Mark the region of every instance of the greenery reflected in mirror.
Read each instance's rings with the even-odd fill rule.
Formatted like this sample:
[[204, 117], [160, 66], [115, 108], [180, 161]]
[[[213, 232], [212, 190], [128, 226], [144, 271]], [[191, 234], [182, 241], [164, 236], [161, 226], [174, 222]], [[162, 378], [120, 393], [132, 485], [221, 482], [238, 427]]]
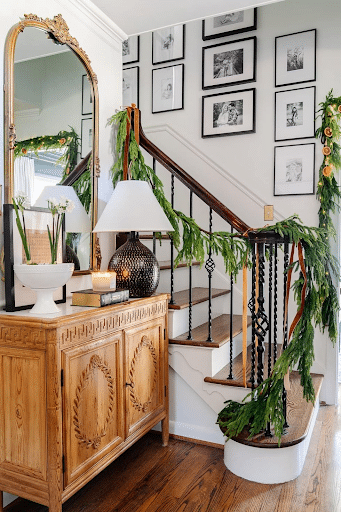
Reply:
[[[87, 100], [87, 119], [91, 118], [87, 150], [93, 154], [89, 157], [75, 180], [71, 179], [72, 185], [91, 219], [92, 228], [96, 222], [97, 206], [97, 178], [99, 174], [98, 149], [97, 79], [92, 70], [86, 54], [79, 48], [78, 43], [68, 32], [68, 28], [61, 16], [57, 16], [52, 20], [39, 18], [34, 15], [25, 16], [25, 19], [11, 30], [6, 42], [5, 81], [7, 85], [5, 89], [5, 124], [9, 134], [9, 147], [5, 149], [5, 159], [8, 163], [9, 172], [5, 177], [5, 202], [10, 202], [11, 196], [24, 191], [33, 205], [45, 186], [55, 185], [72, 176], [82, 165], [82, 149], [81, 145], [84, 104], [84, 93]], [[68, 233], [67, 242], [75, 259], [75, 268], [84, 271], [95, 266], [95, 246], [91, 233]]]

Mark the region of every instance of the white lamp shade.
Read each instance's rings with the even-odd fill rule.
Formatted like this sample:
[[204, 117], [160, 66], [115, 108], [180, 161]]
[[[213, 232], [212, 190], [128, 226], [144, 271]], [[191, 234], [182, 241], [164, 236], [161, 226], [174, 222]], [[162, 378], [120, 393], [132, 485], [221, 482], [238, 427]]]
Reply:
[[75, 208], [70, 212], [65, 212], [65, 231], [69, 233], [80, 233], [91, 232], [91, 221], [72, 186], [55, 185], [57, 186], [46, 186], [38, 198], [34, 206], [38, 207], [47, 208], [49, 199], [54, 198], [58, 201], [62, 198], [66, 198], [74, 202]]
[[118, 183], [115, 188], [113, 193], [93, 231], [96, 232], [125, 232], [134, 231], [139, 232], [149, 231], [153, 232], [164, 231], [173, 231], [173, 228], [147, 182], [135, 180], [125, 180]]

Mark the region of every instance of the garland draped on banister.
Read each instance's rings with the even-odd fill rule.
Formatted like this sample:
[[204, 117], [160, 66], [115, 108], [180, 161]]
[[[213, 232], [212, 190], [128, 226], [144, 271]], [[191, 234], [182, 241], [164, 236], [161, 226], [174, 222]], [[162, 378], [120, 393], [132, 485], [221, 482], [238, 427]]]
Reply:
[[[242, 403], [228, 401], [225, 408], [219, 413], [218, 422], [228, 439], [237, 435], [248, 425], [251, 437], [266, 428], [268, 421], [273, 425], [275, 434], [280, 441], [284, 426], [283, 405], [283, 397], [284, 379], [287, 373], [295, 367], [300, 373], [304, 397], [313, 402], [315, 398], [310, 372], [314, 358], [314, 348], [313, 344], [315, 325], [323, 331], [327, 329], [332, 343], [336, 342], [338, 303], [333, 278], [338, 280], [338, 263], [331, 252], [328, 240], [333, 233], [330, 225], [315, 227], [304, 226], [298, 216], [294, 215], [274, 225], [252, 230], [254, 232], [272, 231], [298, 247], [299, 255], [297, 260], [292, 259], [289, 269], [290, 275], [295, 272], [295, 279], [292, 288], [298, 311], [295, 321], [291, 330], [292, 340], [277, 360], [269, 378], [252, 391]], [[109, 119], [109, 124], [117, 125], [116, 153], [117, 159], [111, 170], [113, 185], [123, 178], [123, 169], [128, 166], [131, 178], [149, 182], [155, 195], [170, 221], [174, 230], [170, 235], [178, 252], [175, 262], [185, 261], [189, 264], [196, 259], [203, 265], [206, 254], [211, 250], [213, 254], [219, 254], [223, 257], [226, 272], [236, 277], [245, 265], [252, 266], [248, 233], [240, 234], [221, 231], [210, 233], [198, 226], [195, 220], [174, 209], [165, 196], [162, 183], [153, 170], [146, 164], [134, 132], [131, 128], [131, 114], [137, 110], [133, 108], [129, 111], [119, 111]], [[290, 284], [287, 291], [288, 296]]]

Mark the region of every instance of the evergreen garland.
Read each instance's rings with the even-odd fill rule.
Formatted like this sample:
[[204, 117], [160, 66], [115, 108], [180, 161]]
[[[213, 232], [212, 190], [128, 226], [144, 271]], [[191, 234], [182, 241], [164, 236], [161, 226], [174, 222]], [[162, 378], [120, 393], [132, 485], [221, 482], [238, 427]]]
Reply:
[[42, 150], [59, 149], [66, 146], [66, 152], [58, 159], [57, 163], [61, 164], [64, 168], [64, 174], [66, 171], [67, 174], [73, 170], [77, 163], [77, 156], [79, 141], [80, 140], [74, 129], [70, 126], [70, 131], [61, 130], [57, 135], [46, 135], [15, 142], [14, 157], [25, 156], [32, 152], [39, 156], [39, 151]]
[[[310, 371], [314, 358], [314, 324], [323, 329], [327, 327], [332, 342], [336, 341], [337, 330], [335, 320], [338, 309], [337, 293], [332, 280], [337, 275], [338, 263], [332, 255], [328, 241], [332, 229], [329, 223], [319, 228], [304, 226], [296, 215], [274, 225], [254, 231], [259, 232], [270, 230], [287, 237], [290, 243], [302, 244], [307, 277], [304, 311], [293, 333], [291, 342], [278, 359], [269, 377], [246, 397], [242, 403], [228, 401], [218, 417], [218, 423], [228, 439], [239, 434], [247, 426], [251, 437], [265, 429], [268, 422], [272, 424], [280, 443], [284, 423], [282, 394], [284, 386], [284, 376], [296, 366], [300, 374], [304, 397], [308, 400], [314, 401], [314, 391]], [[151, 168], [146, 165], [141, 151], [131, 130], [129, 149], [129, 167], [131, 178], [148, 181], [171, 223], [175, 232], [169, 233], [173, 238], [178, 254], [175, 262], [186, 261], [189, 265], [194, 258], [203, 263], [206, 253], [212, 248], [213, 253], [223, 255], [226, 271], [236, 276], [245, 263], [251, 266], [249, 255], [250, 243], [247, 236], [225, 232], [209, 233], [198, 226], [195, 220], [172, 208], [170, 203], [165, 197], [162, 183]], [[116, 147], [117, 159], [111, 170], [113, 185], [123, 178], [123, 168], [124, 148], [128, 118], [126, 111], [120, 111], [110, 118], [109, 124], [118, 124]], [[292, 286], [298, 309], [300, 308], [302, 290], [304, 282], [302, 272], [298, 272], [298, 277]], [[295, 272], [299, 269], [299, 261], [294, 261], [292, 265]]]

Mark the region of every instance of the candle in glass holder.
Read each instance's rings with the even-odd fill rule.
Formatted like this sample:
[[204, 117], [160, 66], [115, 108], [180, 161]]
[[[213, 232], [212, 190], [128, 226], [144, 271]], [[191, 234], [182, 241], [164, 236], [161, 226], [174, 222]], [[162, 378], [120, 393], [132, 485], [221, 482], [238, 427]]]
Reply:
[[92, 285], [93, 291], [116, 291], [116, 273], [112, 271], [96, 271], [91, 273], [92, 279]]

